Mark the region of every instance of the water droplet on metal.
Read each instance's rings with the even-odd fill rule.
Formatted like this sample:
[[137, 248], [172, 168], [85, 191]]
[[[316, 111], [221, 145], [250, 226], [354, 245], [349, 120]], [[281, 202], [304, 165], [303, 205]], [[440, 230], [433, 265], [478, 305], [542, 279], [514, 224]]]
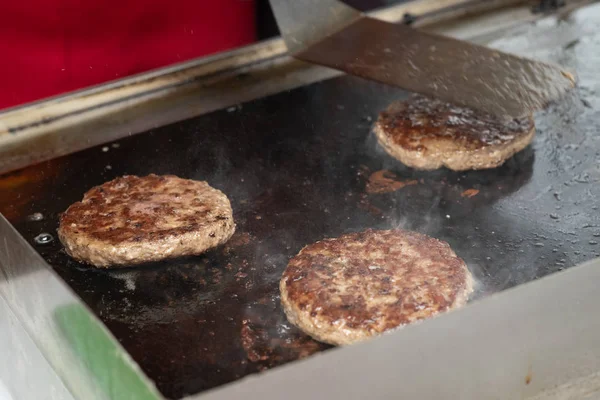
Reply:
[[39, 245], [45, 245], [50, 243], [54, 241], [54, 237], [51, 234], [47, 233], [41, 233], [34, 238], [34, 242]]
[[44, 219], [44, 215], [41, 213], [39, 211], [28, 216], [27, 219], [29, 221], [40, 221]]

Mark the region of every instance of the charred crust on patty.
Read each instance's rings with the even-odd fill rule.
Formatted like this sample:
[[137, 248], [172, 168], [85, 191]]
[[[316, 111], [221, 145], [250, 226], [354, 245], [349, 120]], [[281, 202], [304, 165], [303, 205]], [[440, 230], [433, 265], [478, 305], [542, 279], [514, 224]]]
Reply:
[[117, 178], [89, 190], [80, 201], [73, 204], [60, 216], [59, 237], [68, 254], [79, 261], [100, 267], [123, 266], [151, 262], [174, 257], [199, 254], [228, 240], [235, 231], [230, 203], [225, 194], [211, 187], [207, 182], [184, 179], [171, 175], [151, 175], [143, 177], [129, 175]]
[[289, 321], [317, 340], [334, 345], [350, 344], [464, 305], [473, 289], [473, 279], [464, 261], [455, 254], [447, 243], [415, 232], [400, 230], [367, 230], [317, 242], [302, 249], [298, 255], [291, 259], [280, 281], [281, 301]]
[[531, 115], [523, 118], [506, 120], [490, 114], [455, 105], [420, 95], [413, 95], [406, 100], [394, 102], [380, 114], [374, 128], [374, 132], [380, 145], [392, 156], [408, 166], [418, 169], [430, 170], [445, 167], [455, 170], [483, 169], [498, 167], [515, 154], [525, 148], [533, 139], [535, 132], [534, 120]]

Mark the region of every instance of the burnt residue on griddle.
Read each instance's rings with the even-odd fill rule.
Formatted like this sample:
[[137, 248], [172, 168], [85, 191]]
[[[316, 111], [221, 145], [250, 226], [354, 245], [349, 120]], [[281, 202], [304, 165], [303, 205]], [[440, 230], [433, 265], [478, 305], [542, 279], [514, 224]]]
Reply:
[[[600, 255], [599, 174], [600, 86], [593, 57], [600, 43], [595, 36], [553, 56], [576, 68], [581, 82], [575, 96], [536, 116], [537, 133], [533, 144], [497, 169], [460, 173], [443, 170], [421, 173], [405, 167], [378, 149], [370, 130], [375, 117], [393, 101], [407, 96], [396, 89], [349, 77], [334, 79], [179, 123], [119, 141], [118, 147], [98, 147], [42, 164], [13, 176], [35, 176], [36, 190], [29, 190], [11, 206], [0, 209], [48, 262], [102, 320], [167, 398], [181, 398], [302, 357], [323, 347], [288, 325], [278, 303], [278, 283], [287, 263], [303, 246], [321, 239], [368, 228], [404, 227], [446, 240], [467, 265], [478, 281], [478, 298], [572, 266]], [[99, 271], [71, 261], [56, 241], [43, 246], [33, 243], [39, 233], [55, 234], [60, 213], [92, 187], [125, 174], [145, 175], [151, 172], [204, 180], [229, 195], [238, 231], [228, 244], [200, 256], [118, 271]], [[387, 169], [394, 180], [419, 182], [388, 193], [368, 193], [366, 187], [370, 174]], [[32, 222], [26, 217], [40, 211], [46, 218]], [[472, 197], [462, 195], [471, 188], [480, 192]]]
[[305, 358], [315, 353], [333, 347], [314, 340], [287, 321], [280, 305], [279, 296], [266, 296], [250, 304], [245, 311], [241, 331], [241, 339], [242, 345], [249, 361], [256, 364], [261, 371], [290, 361]]
[[369, 177], [366, 186], [366, 191], [371, 194], [380, 193], [388, 193], [396, 191], [408, 186], [417, 184], [420, 182], [416, 180], [401, 180], [397, 175], [390, 171], [386, 170], [380, 170], [372, 173]]
[[[430, 217], [434, 215], [441, 220], [448, 216], [461, 217], [468, 215], [474, 210], [485, 206], [489, 206], [513, 194], [529, 183], [533, 173], [535, 154], [531, 146], [509, 159], [500, 167], [484, 171], [457, 172], [444, 169], [435, 171], [419, 171], [406, 167], [396, 160], [384, 153], [374, 139], [368, 139], [366, 148], [371, 156], [379, 158], [384, 168], [373, 171], [364, 164], [359, 170], [357, 176], [364, 186], [363, 206], [366, 202], [370, 210], [391, 210], [384, 214], [389, 218], [397, 218], [407, 214], [407, 207], [413, 210], [412, 214]], [[464, 193], [478, 194], [469, 196]], [[427, 233], [435, 235], [436, 231]], [[423, 199], [419, 203], [416, 199]]]

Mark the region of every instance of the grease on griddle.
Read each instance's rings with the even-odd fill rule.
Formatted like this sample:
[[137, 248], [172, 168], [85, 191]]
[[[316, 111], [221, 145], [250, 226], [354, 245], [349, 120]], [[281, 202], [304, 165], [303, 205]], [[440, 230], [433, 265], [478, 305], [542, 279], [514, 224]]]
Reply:
[[228, 254], [236, 251], [239, 247], [248, 245], [255, 239], [249, 232], [244, 232], [236, 231], [233, 236], [229, 240], [229, 241], [224, 244], [222, 248], [225, 253]]
[[209, 261], [207, 257], [191, 257], [173, 262], [165, 262], [146, 265], [143, 270], [131, 269], [100, 271], [89, 269], [85, 270], [95, 275], [98, 282], [106, 281], [111, 290], [114, 286], [117, 290], [111, 291], [110, 295], [100, 296], [92, 306], [107, 319], [127, 323], [138, 328], [159, 324], [169, 324], [187, 318], [208, 306], [220, 300], [233, 278], [227, 267], [223, 268], [215, 263]]
[[37, 164], [17, 171], [8, 173], [0, 176], [0, 207], [0, 211], [8, 220], [16, 220], [24, 218], [23, 214], [27, 212], [28, 207], [34, 205], [34, 198], [42, 195], [49, 185], [48, 180], [56, 175], [60, 172], [62, 167], [59, 161], [54, 160], [45, 163], [41, 166]]
[[240, 335], [242, 345], [249, 361], [259, 364], [259, 369], [264, 370], [287, 362], [304, 358], [330, 347], [330, 346], [316, 341], [298, 329], [288, 323], [281, 309], [275, 296], [268, 298], [264, 298], [249, 307], [243, 320]]
[[479, 192], [479, 190], [477, 189], [468, 189], [464, 191], [463, 191], [461, 195], [461, 197], [471, 198], [472, 197], [476, 196]]
[[[502, 166], [493, 170], [463, 172], [419, 171], [403, 168], [394, 168], [389, 165], [395, 162], [388, 163], [384, 155], [383, 169], [373, 170], [365, 165], [358, 166], [356, 174], [359, 182], [363, 185], [364, 191], [360, 195], [358, 207], [377, 217], [388, 218], [383, 210], [389, 209], [391, 201], [397, 207], [411, 199], [424, 198], [430, 199], [430, 204], [435, 204], [439, 201], [446, 205], [451, 204], [455, 205], [453, 213], [443, 212], [447, 214], [466, 215], [476, 208], [492, 203], [503, 197], [509, 195], [524, 185], [531, 177], [535, 158], [532, 148], [528, 147], [509, 160]], [[373, 156], [380, 157], [379, 152]]]
[[392, 172], [387, 170], [380, 170], [371, 174], [366, 185], [366, 191], [371, 194], [386, 193], [394, 192], [407, 186], [419, 184], [417, 180], [400, 180], [398, 176]]

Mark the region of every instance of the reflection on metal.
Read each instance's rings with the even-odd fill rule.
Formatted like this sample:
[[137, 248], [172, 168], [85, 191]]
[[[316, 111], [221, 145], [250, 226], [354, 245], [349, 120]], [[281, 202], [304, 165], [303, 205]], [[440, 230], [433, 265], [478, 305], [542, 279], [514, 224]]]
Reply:
[[1, 295], [0, 297], [0, 400], [37, 400], [41, 399], [64, 400], [75, 400], [56, 374], [8, 306]]
[[[108, 331], [87, 308], [82, 302], [55, 274], [41, 257], [14, 229], [0, 214], [0, 302], [5, 302], [39, 352], [36, 356], [45, 358], [62, 382], [50, 379], [38, 383], [50, 385], [44, 389], [49, 392], [54, 385], [57, 394], [63, 383], [76, 399], [104, 400], [109, 399], [161, 399], [156, 390]], [[19, 347], [13, 347], [11, 355], [2, 354], [1, 360], [24, 360]], [[28, 390], [21, 386], [18, 390]]]
[[[166, 124], [332, 77], [341, 73], [322, 67], [312, 66], [287, 58], [285, 45], [279, 38], [251, 46], [144, 74], [105, 85], [0, 113], [0, 173], [6, 172]], [[405, 13], [424, 16], [416, 25], [435, 32], [461, 38], [472, 37], [476, 33], [470, 27], [479, 16], [475, 17], [467, 24], [446, 26], [449, 19], [469, 16], [474, 13], [497, 10], [495, 23], [502, 28], [532, 17], [528, 5], [521, 5], [523, 0], [462, 0], [419, 0], [396, 6], [374, 13], [375, 17], [390, 21], [400, 20]], [[584, 4], [585, 0], [572, 0], [572, 4]], [[501, 14], [508, 17], [500, 22]]]
[[338, 31], [362, 18], [362, 13], [337, 0], [305, 0], [301, 1], [287, 0], [270, 0], [271, 7], [275, 16], [280, 31], [290, 53], [294, 53], [305, 48]]
[[575, 86], [575, 77], [561, 66], [517, 56], [483, 46], [418, 30], [403, 24], [385, 22], [365, 15], [338, 0], [297, 1], [291, 0], [270, 0], [283, 38], [291, 55], [300, 60], [332, 68], [357, 76], [481, 111], [504, 118], [519, 118], [540, 110], [561, 98]]

